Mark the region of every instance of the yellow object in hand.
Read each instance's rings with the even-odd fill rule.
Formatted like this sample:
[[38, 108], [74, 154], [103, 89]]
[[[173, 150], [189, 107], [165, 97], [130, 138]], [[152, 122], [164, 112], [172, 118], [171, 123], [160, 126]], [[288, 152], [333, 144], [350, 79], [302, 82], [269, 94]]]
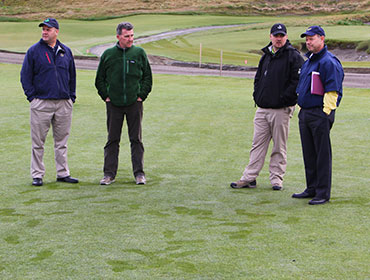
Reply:
[[323, 111], [328, 115], [330, 114], [332, 110], [336, 109], [337, 105], [336, 107], [338, 96], [338, 95], [336, 91], [332, 91], [324, 94], [324, 98]]

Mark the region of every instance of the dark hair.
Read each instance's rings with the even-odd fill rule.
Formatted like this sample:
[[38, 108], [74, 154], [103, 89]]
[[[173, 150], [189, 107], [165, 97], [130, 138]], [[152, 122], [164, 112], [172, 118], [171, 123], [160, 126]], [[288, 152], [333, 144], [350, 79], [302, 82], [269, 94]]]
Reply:
[[122, 29], [128, 30], [128, 31], [133, 29], [134, 28], [132, 24], [129, 22], [123, 22], [119, 24], [118, 25], [116, 29], [116, 31], [117, 35], [121, 35], [122, 33]]

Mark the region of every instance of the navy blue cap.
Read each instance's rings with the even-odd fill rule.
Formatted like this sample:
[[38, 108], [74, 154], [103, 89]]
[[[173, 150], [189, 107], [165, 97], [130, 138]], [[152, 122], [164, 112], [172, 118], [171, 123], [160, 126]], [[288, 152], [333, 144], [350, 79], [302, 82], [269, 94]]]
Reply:
[[274, 35], [274, 36], [278, 34], [283, 34], [285, 36], [287, 34], [287, 30], [284, 24], [278, 23], [276, 24], [275, 24], [271, 27], [270, 34]]
[[319, 26], [315, 26], [317, 25], [313, 26], [310, 26], [306, 31], [306, 32], [301, 34], [300, 37], [302, 38], [306, 36], [312, 36], [316, 35], [325, 36], [325, 33], [323, 29]]
[[53, 18], [49, 18], [45, 19], [41, 24], [40, 22], [39, 27], [41, 27], [45, 25], [49, 27], [53, 27], [57, 29], [59, 29], [59, 25], [57, 20]]

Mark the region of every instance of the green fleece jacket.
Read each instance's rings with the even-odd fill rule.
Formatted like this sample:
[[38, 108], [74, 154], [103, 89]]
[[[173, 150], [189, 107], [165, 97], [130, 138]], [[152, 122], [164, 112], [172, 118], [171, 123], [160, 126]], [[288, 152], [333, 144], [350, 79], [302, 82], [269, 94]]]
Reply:
[[152, 87], [152, 74], [149, 62], [145, 52], [142, 48], [135, 46], [126, 49], [122, 49], [117, 42], [115, 46], [106, 50], [101, 57], [96, 76], [95, 83], [98, 93], [104, 101], [109, 97], [113, 105], [118, 106], [129, 106], [135, 102], [139, 96], [144, 101], [150, 92]]

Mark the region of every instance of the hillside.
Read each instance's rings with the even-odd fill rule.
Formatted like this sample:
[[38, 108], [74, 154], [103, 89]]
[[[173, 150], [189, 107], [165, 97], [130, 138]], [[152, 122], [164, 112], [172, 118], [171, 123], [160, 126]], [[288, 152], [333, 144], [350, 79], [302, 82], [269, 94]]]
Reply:
[[88, 1], [54, 0], [45, 1], [37, 0], [0, 0], [0, 17], [3, 20], [8, 18], [19, 19], [37, 19], [52, 15], [59, 18], [105, 18], [140, 13], [217, 13], [237, 15], [262, 14], [266, 15], [297, 14], [302, 15], [344, 13], [359, 13], [363, 16], [356, 16], [356, 19], [365, 22], [370, 21], [370, 0], [365, 0], [352, 1], [344, 0], [338, 0], [324, 1], [320, 0], [300, 1], [298, 5], [296, 0], [290, 0], [286, 1], [276, 0], [265, 1], [241, 0], [172, 0], [165, 1], [157, 0], [94, 0]]

